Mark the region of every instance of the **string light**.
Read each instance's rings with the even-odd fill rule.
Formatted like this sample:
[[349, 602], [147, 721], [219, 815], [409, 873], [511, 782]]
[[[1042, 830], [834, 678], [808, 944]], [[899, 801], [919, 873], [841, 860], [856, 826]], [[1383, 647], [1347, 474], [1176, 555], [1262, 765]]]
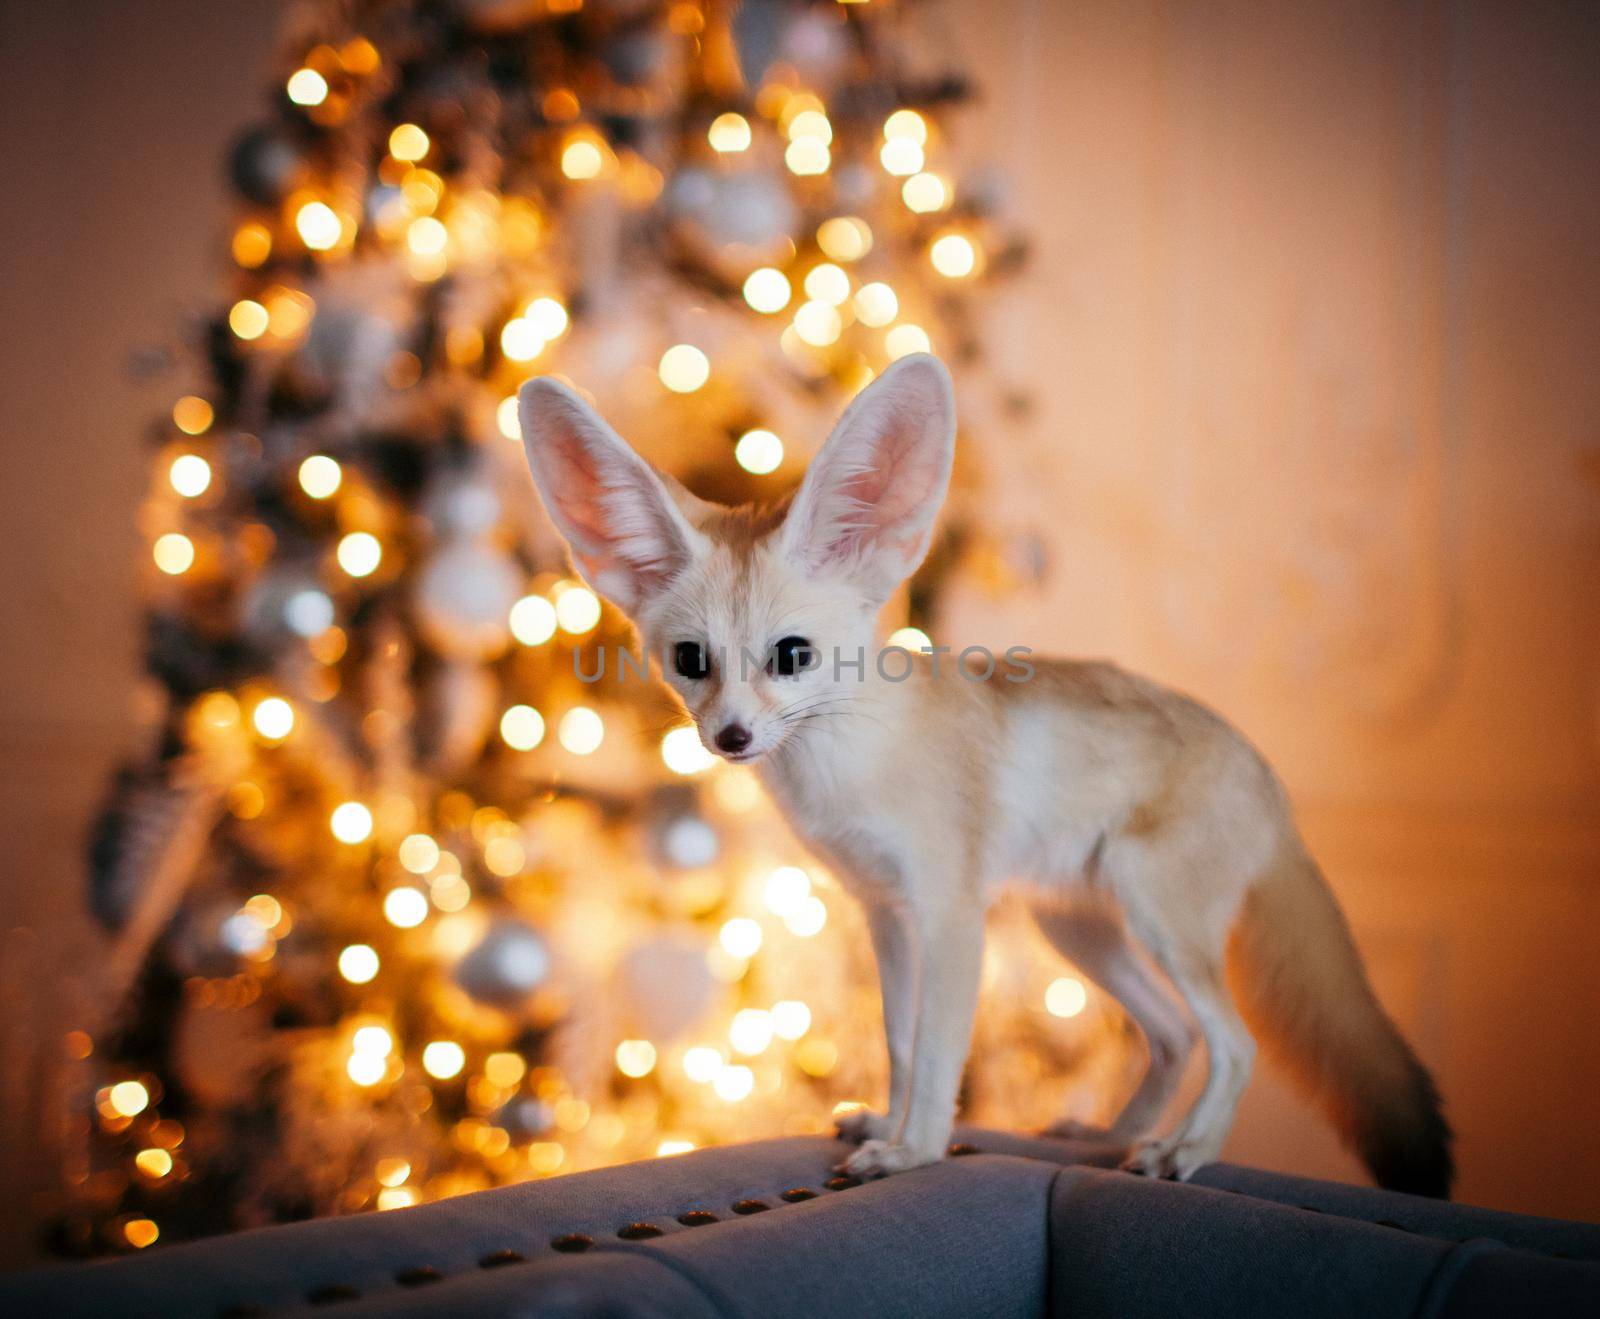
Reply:
[[1087, 1005], [1087, 991], [1081, 981], [1071, 977], [1062, 977], [1053, 980], [1047, 988], [1044, 1001], [1047, 1011], [1052, 1015], [1063, 1018], [1077, 1017]]
[[542, 742], [545, 734], [545, 723], [538, 711], [525, 704], [519, 704], [509, 707], [503, 714], [499, 726], [502, 739], [514, 750], [527, 751], [534, 749]]
[[902, 200], [911, 211], [918, 213], [932, 213], [943, 209], [949, 202], [950, 190], [943, 178], [932, 172], [918, 172], [907, 178], [901, 189]]
[[378, 1054], [365, 1052], [353, 1052], [348, 1059], [346, 1065], [346, 1073], [354, 1083], [365, 1088], [376, 1085], [383, 1080], [388, 1070], [387, 1058]]
[[976, 251], [970, 239], [960, 234], [946, 234], [937, 239], [932, 245], [929, 251], [930, 260], [936, 270], [947, 278], [962, 278], [972, 273], [976, 266]]
[[872, 327], [879, 327], [891, 324], [899, 314], [898, 299], [893, 289], [886, 283], [875, 282], [864, 285], [856, 292], [853, 302], [856, 313], [862, 324]]
[[727, 921], [719, 930], [719, 943], [727, 954], [736, 958], [747, 959], [755, 955], [763, 941], [763, 933], [760, 925], [748, 917], [736, 917]]
[[717, 758], [704, 748], [694, 726], [683, 726], [667, 731], [662, 740], [660, 750], [661, 757], [666, 766], [675, 773], [687, 776], [702, 772], [714, 766]]
[[153, 558], [158, 570], [169, 575], [182, 575], [192, 566], [196, 557], [193, 543], [185, 534], [173, 532], [158, 536], [152, 547]]
[[243, 268], [254, 269], [265, 263], [272, 250], [272, 232], [263, 224], [252, 221], [241, 225], [234, 233], [230, 248], [234, 261]]
[[763, 899], [768, 910], [782, 918], [792, 912], [811, 894], [811, 881], [804, 870], [794, 866], [782, 866], [772, 871], [764, 884]]
[[133, 1117], [143, 1112], [150, 1104], [150, 1095], [146, 1086], [137, 1080], [124, 1080], [111, 1086], [108, 1095], [108, 1101], [115, 1112], [121, 1117]]
[[521, 440], [521, 431], [518, 399], [513, 395], [502, 400], [498, 406], [496, 415], [498, 428], [504, 437], [511, 440]]
[[169, 482], [176, 493], [187, 498], [197, 497], [210, 487], [212, 474], [210, 465], [203, 457], [187, 452], [175, 458], [169, 470]]
[[431, 144], [427, 134], [420, 126], [410, 123], [402, 123], [393, 129], [389, 138], [389, 153], [397, 160], [412, 163], [422, 160], [428, 153]]
[[582, 706], [576, 706], [566, 712], [559, 725], [558, 736], [561, 746], [574, 755], [588, 755], [598, 749], [604, 738], [604, 725], [600, 715], [593, 710]]
[[885, 338], [885, 348], [891, 358], [895, 360], [914, 353], [931, 351], [931, 342], [925, 330], [918, 326], [909, 322], [894, 326], [888, 332]]
[[441, 1080], [452, 1078], [460, 1073], [465, 1063], [465, 1054], [460, 1044], [452, 1041], [439, 1040], [428, 1043], [423, 1050], [422, 1059], [423, 1068], [429, 1075]]
[[311, 68], [301, 68], [290, 76], [286, 84], [286, 91], [289, 98], [294, 104], [304, 107], [312, 107], [320, 105], [326, 100], [329, 90], [327, 82], [321, 74]]
[[711, 1083], [715, 1093], [726, 1102], [738, 1102], [749, 1096], [754, 1086], [754, 1073], [750, 1068], [741, 1064], [730, 1064], [720, 1070]]
[[743, 295], [747, 303], [753, 310], [765, 314], [772, 314], [782, 310], [789, 302], [791, 295], [790, 282], [781, 271], [770, 267], [762, 267], [752, 272], [746, 279], [743, 286]]
[[783, 919], [790, 932], [799, 937], [811, 937], [820, 932], [825, 925], [827, 917], [826, 905], [816, 895], [810, 895], [797, 902], [792, 909], [785, 914]]
[[807, 140], [815, 141], [825, 146], [833, 141], [833, 130], [827, 116], [820, 109], [805, 109], [794, 115], [787, 123], [786, 132], [792, 142]]
[[228, 318], [230, 327], [235, 335], [242, 340], [249, 341], [259, 338], [268, 328], [269, 318], [266, 308], [260, 303], [251, 299], [244, 299], [235, 303], [230, 310]]
[[584, 587], [570, 586], [560, 592], [555, 601], [554, 607], [559, 625], [563, 631], [573, 635], [582, 635], [592, 630], [599, 622], [601, 615], [601, 607], [599, 599], [593, 592]]
[[565, 307], [555, 298], [545, 296], [534, 299], [524, 311], [524, 318], [542, 338], [548, 342], [560, 337], [568, 328], [569, 316]]
[[449, 240], [449, 233], [443, 223], [433, 216], [422, 216], [412, 221], [407, 230], [407, 245], [414, 254], [420, 257], [438, 256], [444, 252]]
[[180, 431], [192, 436], [200, 435], [209, 429], [214, 419], [214, 411], [209, 401], [194, 395], [186, 395], [177, 400], [173, 406], [172, 415], [174, 423]]
[[379, 1159], [374, 1170], [375, 1177], [381, 1186], [392, 1188], [404, 1185], [411, 1173], [411, 1165], [407, 1159], [395, 1157]]
[[813, 176], [825, 173], [831, 162], [830, 150], [827, 144], [819, 139], [807, 137], [792, 141], [785, 150], [785, 164], [796, 176]]
[[812, 1023], [812, 1014], [807, 1004], [798, 1000], [784, 1000], [775, 1003], [771, 1011], [773, 1031], [777, 1037], [789, 1041], [794, 1041], [805, 1035]]
[[544, 351], [548, 341], [527, 318], [519, 317], [511, 320], [503, 327], [500, 339], [502, 352], [507, 359], [521, 363], [532, 361]]
[[430, 835], [418, 833], [409, 835], [403, 839], [397, 850], [397, 857], [402, 867], [411, 873], [419, 875], [427, 874], [439, 864], [441, 853], [438, 843]]
[[836, 307], [826, 302], [814, 300], [805, 303], [796, 311], [792, 327], [803, 342], [816, 347], [824, 347], [837, 341], [842, 331], [842, 319]]
[[710, 1083], [725, 1065], [726, 1061], [718, 1049], [704, 1045], [692, 1047], [685, 1052], [682, 1062], [684, 1073], [692, 1081], [699, 1083]]
[[140, 1150], [135, 1156], [135, 1165], [142, 1174], [158, 1180], [167, 1176], [172, 1170], [174, 1162], [170, 1151], [157, 1147], [148, 1147]]
[[685, 1139], [662, 1139], [656, 1147], [656, 1157], [670, 1157], [693, 1151], [696, 1147], [693, 1141]]
[[408, 886], [393, 888], [385, 897], [383, 907], [385, 918], [395, 927], [406, 929], [419, 926], [428, 914], [428, 900], [418, 889]]
[[887, 645], [904, 649], [914, 654], [932, 649], [932, 643], [926, 631], [913, 626], [907, 626], [896, 630], [888, 638]]
[[509, 625], [515, 640], [526, 646], [535, 646], [548, 641], [553, 635], [557, 626], [557, 615], [555, 607], [544, 596], [528, 595], [517, 601], [510, 610]]
[[851, 292], [850, 278], [842, 268], [830, 263], [823, 263], [814, 267], [807, 275], [804, 282], [804, 288], [809, 298], [827, 303], [836, 307], [849, 300]]
[[685, 394], [699, 390], [709, 380], [710, 368], [709, 358], [700, 349], [690, 344], [680, 343], [668, 348], [663, 354], [658, 365], [658, 374], [662, 383], [673, 392]]
[[129, 1219], [124, 1226], [124, 1235], [129, 1244], [138, 1249], [143, 1249], [155, 1243], [159, 1236], [159, 1228], [154, 1220], [143, 1217]]
[[252, 723], [260, 736], [271, 741], [280, 741], [286, 738], [294, 727], [295, 717], [293, 708], [288, 701], [280, 697], [268, 697], [257, 704], [252, 715]]
[[328, 498], [338, 491], [342, 482], [342, 470], [337, 461], [325, 455], [312, 455], [301, 463], [298, 470], [298, 481], [303, 491], [310, 497], [320, 500]]
[[346, 801], [335, 808], [330, 817], [330, 829], [336, 839], [347, 844], [356, 844], [366, 841], [371, 835], [373, 828], [373, 817], [369, 808], [360, 802]]
[[729, 1030], [729, 1041], [735, 1051], [746, 1056], [758, 1056], [770, 1046], [774, 1033], [771, 1015], [767, 1011], [753, 1008], [740, 1010], [733, 1018]]
[[872, 249], [873, 239], [871, 230], [864, 220], [854, 216], [840, 216], [824, 221], [817, 231], [817, 243], [824, 253], [835, 260], [848, 262], [858, 260], [867, 255]]
[[322, 201], [312, 201], [301, 207], [295, 216], [295, 226], [306, 247], [314, 251], [323, 251], [331, 249], [339, 242], [342, 232], [342, 224], [338, 215]]
[[360, 578], [370, 575], [379, 565], [382, 559], [382, 546], [374, 536], [365, 532], [354, 532], [343, 537], [337, 546], [336, 557], [342, 569], [351, 577]]
[[879, 151], [880, 162], [890, 175], [902, 176], [914, 175], [923, 169], [925, 159], [922, 145], [913, 139], [904, 137], [887, 140]]
[[926, 122], [918, 112], [910, 109], [901, 109], [892, 113], [886, 120], [883, 126], [883, 134], [886, 140], [906, 139], [921, 145], [926, 144], [928, 133]]
[[561, 168], [564, 175], [573, 181], [586, 181], [598, 177], [604, 168], [605, 160], [601, 147], [591, 136], [584, 134], [569, 139], [561, 154]]
[[617, 1069], [628, 1077], [639, 1078], [648, 1074], [654, 1069], [657, 1059], [657, 1051], [651, 1042], [641, 1039], [627, 1039], [616, 1045], [615, 1058]]
[[712, 148], [719, 153], [735, 153], [744, 151], [751, 145], [752, 135], [749, 123], [741, 114], [728, 112], [715, 117], [708, 130], [708, 141]]
[[349, 983], [358, 985], [369, 983], [374, 979], [380, 967], [379, 954], [368, 944], [352, 944], [342, 949], [337, 962], [340, 976]]
[[773, 432], [763, 429], [753, 429], [744, 433], [735, 445], [735, 460], [741, 468], [755, 475], [766, 475], [776, 470], [783, 461], [784, 449], [781, 439]]

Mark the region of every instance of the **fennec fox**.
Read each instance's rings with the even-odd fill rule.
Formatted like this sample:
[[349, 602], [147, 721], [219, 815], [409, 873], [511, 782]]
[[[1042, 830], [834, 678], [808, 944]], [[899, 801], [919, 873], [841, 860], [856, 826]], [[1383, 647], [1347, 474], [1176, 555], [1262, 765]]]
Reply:
[[[1020, 884], [1047, 939], [1127, 1010], [1148, 1042], [1149, 1069], [1111, 1126], [1135, 1171], [1184, 1178], [1218, 1156], [1252, 1067], [1255, 1037], [1282, 1058], [1383, 1186], [1443, 1197], [1451, 1182], [1450, 1136], [1433, 1082], [1375, 999], [1343, 917], [1298, 835], [1276, 776], [1240, 734], [1198, 702], [1102, 662], [1032, 660], [977, 681], [970, 667], [933, 654], [875, 664], [876, 612], [924, 557], [950, 474], [956, 429], [951, 381], [936, 358], [916, 354], [891, 366], [853, 401], [793, 496], [777, 505], [725, 508], [704, 502], [646, 464], [576, 393], [546, 377], [521, 388], [520, 421], [528, 461], [546, 507], [588, 583], [631, 616], [711, 751], [754, 768], [793, 829], [864, 906], [879, 967], [891, 1076], [888, 1111], [855, 1113], [839, 1126], [859, 1146], [842, 1166], [856, 1177], [898, 1172], [940, 1159], [950, 1135], [978, 997], [985, 906], [1004, 884]], [[1206, 1043], [1207, 1075], [1198, 1099], [1164, 1135], [1155, 1130], [1197, 1038]]]

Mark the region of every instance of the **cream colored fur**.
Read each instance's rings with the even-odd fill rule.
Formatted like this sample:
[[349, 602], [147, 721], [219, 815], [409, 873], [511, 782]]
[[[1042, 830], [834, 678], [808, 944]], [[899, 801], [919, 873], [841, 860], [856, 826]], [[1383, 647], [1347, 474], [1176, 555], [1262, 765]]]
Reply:
[[[665, 674], [714, 752], [718, 732], [736, 723], [753, 737], [738, 759], [751, 762], [790, 824], [865, 907], [880, 971], [892, 1081], [886, 1111], [850, 1116], [840, 1130], [860, 1145], [843, 1166], [857, 1176], [894, 1172], [940, 1159], [950, 1135], [977, 1002], [985, 908], [1003, 887], [1022, 885], [1050, 942], [1127, 1009], [1148, 1042], [1149, 1070], [1111, 1127], [1138, 1171], [1185, 1177], [1220, 1153], [1256, 1049], [1225, 982], [1225, 952], [1248, 896], [1264, 885], [1315, 884], [1322, 898], [1264, 905], [1248, 932], [1256, 966], [1278, 942], [1273, 912], [1307, 923], [1291, 935], [1314, 991], [1279, 1023], [1271, 993], [1254, 1016], [1336, 1112], [1390, 1108], [1391, 1144], [1427, 1140], [1414, 1095], [1417, 1065], [1373, 1001], [1336, 907], [1307, 861], [1276, 778], [1256, 752], [1222, 719], [1188, 698], [1106, 664], [1037, 660], [1030, 681], [1008, 682], [1005, 662], [987, 682], [970, 681], [951, 658], [918, 657], [911, 679], [892, 683], [875, 668], [877, 611], [922, 558], [947, 484], [956, 429], [949, 379], [937, 360], [922, 355], [901, 360], [854, 401], [788, 506], [730, 511], [701, 502], [649, 468], [575, 394], [549, 379], [529, 382], [520, 399], [529, 462], [548, 509], [589, 581], [630, 613], [654, 656], [693, 640], [725, 658], [704, 680]], [[803, 636], [823, 654], [821, 666], [793, 677], [739, 671], [742, 651], [763, 654], [783, 636]], [[1207, 1045], [1207, 1077], [1197, 1100], [1162, 1134], [1156, 1130], [1198, 1036]], [[1343, 1082], [1366, 1067], [1391, 1075], [1392, 1082]], [[1358, 1145], [1362, 1118], [1341, 1125]]]

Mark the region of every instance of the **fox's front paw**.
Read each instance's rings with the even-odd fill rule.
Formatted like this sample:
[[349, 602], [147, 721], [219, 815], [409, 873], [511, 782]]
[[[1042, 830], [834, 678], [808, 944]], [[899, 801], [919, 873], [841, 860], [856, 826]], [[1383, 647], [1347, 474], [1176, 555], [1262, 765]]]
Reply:
[[869, 1140], [885, 1141], [892, 1133], [894, 1127], [888, 1116], [863, 1108], [844, 1114], [836, 1120], [835, 1126], [840, 1139], [857, 1144]]
[[902, 1142], [891, 1142], [881, 1139], [868, 1139], [836, 1169], [861, 1180], [886, 1175], [937, 1162], [944, 1154], [943, 1146], [929, 1149]]
[[1157, 1178], [1173, 1178], [1185, 1182], [1200, 1168], [1215, 1161], [1219, 1150], [1213, 1147], [1213, 1142], [1169, 1137], [1165, 1139], [1143, 1141], [1136, 1145], [1121, 1166], [1126, 1170]]

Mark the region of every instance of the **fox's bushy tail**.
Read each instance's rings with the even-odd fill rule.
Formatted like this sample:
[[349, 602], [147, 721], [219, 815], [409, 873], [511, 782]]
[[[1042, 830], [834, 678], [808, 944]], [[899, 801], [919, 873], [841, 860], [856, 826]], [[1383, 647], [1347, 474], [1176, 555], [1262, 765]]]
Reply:
[[1371, 989], [1345, 919], [1319, 870], [1297, 842], [1288, 844], [1279, 863], [1248, 894], [1230, 945], [1230, 971], [1240, 1010], [1268, 1056], [1276, 1058], [1323, 1109], [1347, 1145], [1362, 1158], [1379, 1186], [1389, 1189], [1447, 1199], [1454, 1173], [1450, 1129], [1442, 1114], [1440, 1097], [1432, 1078], [1381, 1007]]

